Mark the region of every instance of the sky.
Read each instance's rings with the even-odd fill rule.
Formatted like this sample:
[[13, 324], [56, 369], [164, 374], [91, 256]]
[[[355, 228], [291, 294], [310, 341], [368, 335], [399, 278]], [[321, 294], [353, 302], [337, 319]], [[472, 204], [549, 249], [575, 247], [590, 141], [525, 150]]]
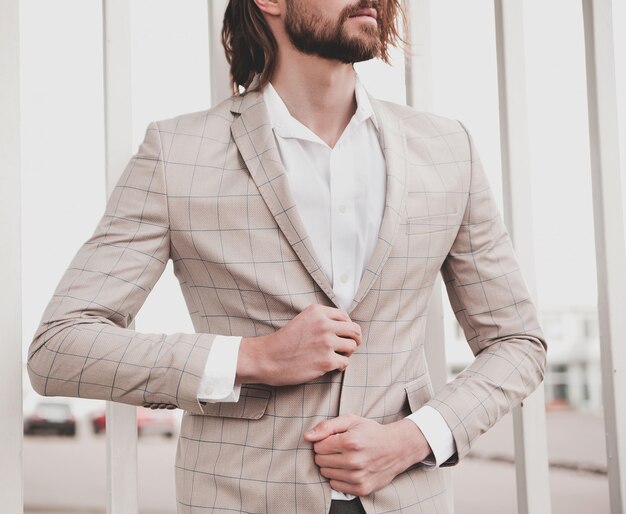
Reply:
[[[54, 288], [79, 246], [90, 236], [102, 214], [105, 202], [103, 127], [102, 42], [101, 2], [97, 0], [25, 0], [21, 1], [22, 102], [23, 329], [25, 346], [29, 343]], [[587, 126], [585, 71], [581, 5], [570, 0], [525, 0], [525, 22], [530, 164], [533, 200], [527, 219], [534, 227], [537, 300], [540, 307], [596, 304], [595, 262]], [[139, 146], [149, 122], [210, 107], [207, 12], [205, 0], [132, 0], [133, 148]], [[495, 40], [492, 0], [439, 0], [431, 2], [433, 81], [433, 113], [461, 120], [473, 135], [496, 196], [501, 194]], [[193, 331], [176, 279], [169, 265], [137, 319], [137, 329], [164, 332]], [[357, 66], [366, 86], [374, 96], [402, 103], [405, 99], [402, 54], [396, 50], [392, 67], [376, 61]], [[626, 92], [626, 30], [617, 30], [618, 86]], [[616, 1], [614, 19], [626, 29], [626, 5]], [[626, 95], [619, 97], [622, 126], [626, 120]], [[626, 147], [625, 128], [621, 136], [622, 153]]]

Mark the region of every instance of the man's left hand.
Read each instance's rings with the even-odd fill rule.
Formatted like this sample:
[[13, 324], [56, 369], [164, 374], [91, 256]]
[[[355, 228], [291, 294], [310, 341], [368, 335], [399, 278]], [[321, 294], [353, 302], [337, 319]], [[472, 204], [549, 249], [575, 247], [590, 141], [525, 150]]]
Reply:
[[367, 495], [380, 489], [391, 482], [393, 478], [414, 464], [421, 461], [431, 453], [431, 449], [423, 434], [416, 424], [407, 419], [384, 425], [372, 420], [353, 415], [339, 417], [319, 423], [303, 435], [306, 441], [314, 442], [315, 462], [320, 468], [321, 474], [330, 480], [330, 485], [334, 490], [358, 496]]

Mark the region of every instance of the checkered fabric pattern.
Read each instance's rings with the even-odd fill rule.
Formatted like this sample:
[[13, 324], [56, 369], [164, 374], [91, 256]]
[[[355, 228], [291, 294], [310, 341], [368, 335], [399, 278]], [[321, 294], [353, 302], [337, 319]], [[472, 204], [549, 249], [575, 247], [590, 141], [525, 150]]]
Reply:
[[[237, 404], [201, 403], [196, 398], [204, 365], [215, 334], [257, 336], [275, 331], [312, 303], [335, 306], [333, 290], [322, 270], [292, 198], [261, 94], [252, 92], [226, 100], [212, 109], [150, 124], [143, 142], [124, 171], [91, 238], [79, 249], [51, 299], [29, 350], [28, 369], [33, 386], [42, 394], [104, 399], [139, 405], [175, 406], [185, 410], [176, 457], [176, 489], [179, 514], [222, 513], [327, 514], [332, 491], [314, 464], [312, 446], [303, 440], [303, 432], [320, 421], [350, 412], [388, 424], [427, 404], [438, 410], [452, 429], [458, 452], [445, 465], [452, 465], [465, 455], [475, 440], [540, 383], [545, 365], [545, 344], [509, 238], [496, 208], [472, 139], [461, 122], [371, 99], [382, 133], [387, 170], [386, 204], [377, 244], [348, 315], [362, 327], [363, 341], [345, 373], [334, 372], [306, 384], [286, 387], [244, 386]], [[438, 272], [442, 271], [451, 301], [476, 358], [472, 365], [434, 395], [424, 355], [426, 310]], [[426, 471], [418, 465], [401, 474], [387, 487], [361, 499], [367, 513], [447, 513], [446, 483], [440, 470]], [[128, 328], [168, 262], [171, 258], [197, 333], [142, 334]]]

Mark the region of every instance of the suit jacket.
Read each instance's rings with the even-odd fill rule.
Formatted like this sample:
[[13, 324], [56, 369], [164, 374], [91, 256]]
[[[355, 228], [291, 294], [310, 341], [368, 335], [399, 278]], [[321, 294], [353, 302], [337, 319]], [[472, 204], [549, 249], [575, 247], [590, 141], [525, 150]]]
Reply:
[[[138, 405], [184, 409], [176, 460], [176, 484], [178, 513], [328, 513], [331, 499], [330, 487], [314, 463], [311, 445], [303, 440], [303, 432], [322, 420], [351, 412], [386, 424], [401, 419], [426, 403], [440, 412], [452, 431], [458, 452], [445, 465], [453, 465], [468, 452], [475, 440], [540, 383], [545, 365], [545, 344], [506, 230], [496, 208], [471, 136], [460, 122], [391, 103], [371, 99], [382, 133], [387, 172], [386, 204], [377, 243], [348, 314], [362, 327], [363, 340], [345, 372], [333, 372], [306, 384], [283, 387], [244, 385], [238, 403], [203, 403], [196, 400], [203, 369], [215, 334], [257, 336], [277, 330], [312, 302], [333, 306], [336, 297], [322, 270], [291, 195], [261, 93], [251, 92], [227, 99], [212, 109], [150, 124], [142, 144], [125, 169], [92, 236], [80, 248], [60, 282], [44, 314], [29, 351], [28, 370], [33, 385], [40, 394], [104, 399]], [[434, 395], [424, 354], [426, 310], [436, 276], [441, 270], [452, 305], [476, 358], [470, 366]], [[442, 471], [426, 471], [418, 465], [400, 474], [388, 487], [361, 499], [367, 513], [449, 513]], [[197, 333], [140, 333], [128, 328], [167, 264], [171, 258]]]

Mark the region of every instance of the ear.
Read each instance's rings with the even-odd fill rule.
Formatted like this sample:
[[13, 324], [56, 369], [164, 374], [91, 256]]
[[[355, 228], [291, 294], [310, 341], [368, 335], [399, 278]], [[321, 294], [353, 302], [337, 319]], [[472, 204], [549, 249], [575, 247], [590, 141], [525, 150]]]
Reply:
[[282, 6], [280, 0], [253, 0], [261, 12], [269, 15], [278, 16], [282, 13]]

